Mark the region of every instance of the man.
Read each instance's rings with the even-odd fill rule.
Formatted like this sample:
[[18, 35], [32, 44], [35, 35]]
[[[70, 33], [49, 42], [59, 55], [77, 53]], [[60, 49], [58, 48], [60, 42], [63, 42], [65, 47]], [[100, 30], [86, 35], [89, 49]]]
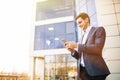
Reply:
[[[71, 55], [75, 58], [77, 59], [78, 65], [77, 63], [78, 67], [77, 67], [78, 72], [79, 80], [105, 80], [105, 79], [110, 73], [108, 68], [103, 58], [102, 57], [102, 52], [104, 45], [106, 36], [105, 29], [102, 27], [94, 27], [90, 25], [90, 19], [88, 15], [89, 14], [83, 13], [80, 14], [76, 17], [76, 21], [78, 25], [83, 31], [83, 35], [81, 41], [78, 42], [80, 43], [77, 43], [73, 41], [65, 42], [65, 45], [70, 52], [71, 50]], [[75, 50], [76, 49], [78, 50]]]

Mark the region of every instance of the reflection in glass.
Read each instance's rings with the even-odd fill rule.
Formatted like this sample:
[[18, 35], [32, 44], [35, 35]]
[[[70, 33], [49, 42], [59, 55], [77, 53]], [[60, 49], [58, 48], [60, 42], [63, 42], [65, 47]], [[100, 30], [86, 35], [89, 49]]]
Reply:
[[62, 63], [66, 61], [66, 55], [60, 54], [62, 55], [56, 55], [56, 62]]
[[64, 46], [61, 40], [65, 39], [66, 40], [71, 41], [69, 40], [74, 41], [76, 41], [75, 35], [74, 22], [70, 21], [68, 22], [64, 22], [52, 24], [46, 25], [36, 26], [35, 29], [35, 39], [34, 46], [34, 50], [38, 50], [51, 49], [64, 48]]
[[75, 71], [77, 71], [76, 67], [76, 63], [74, 62], [69, 62], [71, 63], [67, 63], [67, 69], [68, 77], [71, 78], [73, 77], [73, 79], [76, 75], [77, 77], [77, 72]]
[[75, 41], [75, 34], [71, 33], [69, 34], [67, 34], [66, 39], [67, 37], [67, 41]]
[[92, 4], [95, 4], [95, 0], [90, 0], [92, 1], [88, 1], [87, 6], [89, 16], [91, 16], [95, 14], [96, 12], [96, 6]]
[[65, 75], [66, 73], [66, 64], [64, 63], [57, 63], [56, 66], [56, 75]]
[[75, 24], [74, 23], [76, 22], [70, 22], [66, 23], [66, 33], [74, 33], [75, 29]]
[[46, 63], [55, 62], [55, 56], [54, 56], [50, 55], [52, 56], [47, 56], [45, 57], [45, 61]]
[[[76, 64], [76, 60], [75, 62], [74, 58], [70, 57], [72, 55], [68, 54], [58, 54], [60, 55], [55, 55], [45, 56], [45, 80], [68, 80], [73, 79], [71, 80], [76, 80], [77, 72], [76, 67], [77, 69]], [[55, 61], [52, 61], [53, 60]]]
[[45, 80], [54, 80], [55, 74], [55, 64], [53, 63], [48, 63], [47, 65], [46, 63], [45, 70]]
[[56, 23], [55, 26], [56, 26], [55, 29], [55, 34], [56, 36], [66, 34], [66, 30], [65, 32], [66, 28], [65, 24], [67, 23], [64, 22], [62, 23]]
[[73, 6], [74, 8], [73, 0], [47, 0], [43, 2], [38, 2], [36, 5], [36, 21], [41, 20], [49, 19], [54, 18], [62, 17], [69, 16], [73, 16], [74, 15], [74, 11]]
[[72, 57], [70, 56], [72, 55], [67, 55], [66, 59], [68, 63], [69, 62], [76, 62], [76, 59]]
[[45, 28], [41, 26], [41, 27], [36, 26], [35, 30], [35, 34], [34, 47], [35, 50], [44, 49], [44, 48], [45, 40], [44, 42], [45, 38]]

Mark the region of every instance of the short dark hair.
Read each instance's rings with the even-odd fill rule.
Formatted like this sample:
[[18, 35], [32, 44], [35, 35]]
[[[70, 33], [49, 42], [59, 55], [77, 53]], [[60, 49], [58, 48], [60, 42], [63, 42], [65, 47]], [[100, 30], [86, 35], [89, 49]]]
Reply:
[[88, 14], [83, 12], [81, 13], [77, 16], [76, 16], [75, 20], [76, 20], [81, 17], [81, 18], [85, 20], [87, 17], [89, 20], [89, 24], [90, 22], [90, 18]]

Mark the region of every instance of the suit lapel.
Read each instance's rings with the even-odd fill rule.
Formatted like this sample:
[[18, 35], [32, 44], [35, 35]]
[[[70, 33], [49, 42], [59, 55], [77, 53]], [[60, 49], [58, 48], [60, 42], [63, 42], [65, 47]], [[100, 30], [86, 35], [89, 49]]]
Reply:
[[89, 38], [92, 34], [95, 28], [96, 27], [92, 27], [87, 37], [87, 39], [85, 43], [86, 44]]

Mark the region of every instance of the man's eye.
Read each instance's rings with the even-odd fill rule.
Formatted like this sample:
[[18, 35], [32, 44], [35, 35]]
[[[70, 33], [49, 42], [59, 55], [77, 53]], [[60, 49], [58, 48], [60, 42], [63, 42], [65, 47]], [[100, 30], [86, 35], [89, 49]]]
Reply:
[[81, 24], [81, 21], [78, 23]]

